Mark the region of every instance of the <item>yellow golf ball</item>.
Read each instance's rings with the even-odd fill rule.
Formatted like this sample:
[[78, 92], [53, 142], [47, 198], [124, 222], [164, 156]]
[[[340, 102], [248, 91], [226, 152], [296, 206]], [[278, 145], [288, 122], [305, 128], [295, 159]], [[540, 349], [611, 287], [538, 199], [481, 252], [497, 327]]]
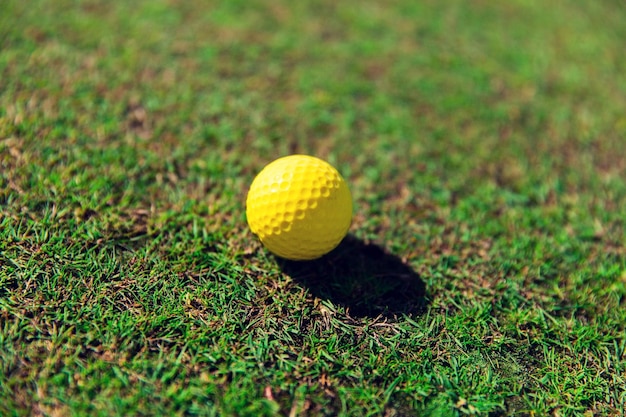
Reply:
[[303, 155], [292, 155], [277, 159], [266, 166], [256, 177], [251, 184], [246, 201], [246, 213], [249, 226], [268, 250], [281, 257], [293, 260], [309, 260], [317, 258], [329, 252], [337, 246], [345, 236], [350, 226], [352, 218], [352, 199], [348, 186], [337, 170], [326, 162], [315, 157]]

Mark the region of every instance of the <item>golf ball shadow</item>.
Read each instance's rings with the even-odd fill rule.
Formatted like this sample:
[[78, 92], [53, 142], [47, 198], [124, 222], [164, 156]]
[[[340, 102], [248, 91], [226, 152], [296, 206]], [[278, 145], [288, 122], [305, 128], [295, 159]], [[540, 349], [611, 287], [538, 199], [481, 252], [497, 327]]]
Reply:
[[329, 300], [335, 304], [344, 306], [352, 317], [375, 317], [380, 315], [391, 317], [403, 314], [419, 314], [424, 311], [427, 301], [425, 284], [418, 274], [398, 257], [390, 254], [377, 244], [367, 243], [349, 234], [336, 249], [321, 258], [311, 261], [294, 261], [279, 259], [279, 264], [283, 272], [291, 277], [294, 281], [307, 288], [313, 296]]

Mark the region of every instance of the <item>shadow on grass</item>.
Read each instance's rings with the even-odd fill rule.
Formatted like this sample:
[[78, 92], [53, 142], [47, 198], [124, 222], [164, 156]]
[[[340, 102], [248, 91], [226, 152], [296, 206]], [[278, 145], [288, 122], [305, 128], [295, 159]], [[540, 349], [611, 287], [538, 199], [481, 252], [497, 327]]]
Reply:
[[419, 314], [425, 309], [427, 302], [425, 285], [418, 274], [396, 256], [389, 254], [380, 246], [364, 242], [349, 234], [336, 249], [319, 259], [311, 261], [292, 261], [280, 259], [279, 264], [283, 272], [300, 284], [308, 288], [312, 295], [345, 307], [352, 317], [375, 317], [381, 315], [388, 317], [403, 314]]

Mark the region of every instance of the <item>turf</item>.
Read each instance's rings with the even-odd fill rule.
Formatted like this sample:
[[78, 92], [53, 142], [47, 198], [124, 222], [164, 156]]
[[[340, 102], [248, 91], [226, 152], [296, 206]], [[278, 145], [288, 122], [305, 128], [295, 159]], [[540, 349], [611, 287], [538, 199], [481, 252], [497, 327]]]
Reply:
[[[0, 16], [0, 415], [278, 415], [405, 416], [416, 415], [621, 416], [626, 412], [626, 54], [626, 7], [617, 0], [507, 1], [359, 1], [86, 1], [3, 0]], [[350, 235], [338, 249], [315, 262], [297, 263], [278, 260], [261, 247], [245, 223], [245, 193], [255, 174], [269, 161], [292, 152], [317, 155], [333, 163], [349, 182], [356, 206]]]

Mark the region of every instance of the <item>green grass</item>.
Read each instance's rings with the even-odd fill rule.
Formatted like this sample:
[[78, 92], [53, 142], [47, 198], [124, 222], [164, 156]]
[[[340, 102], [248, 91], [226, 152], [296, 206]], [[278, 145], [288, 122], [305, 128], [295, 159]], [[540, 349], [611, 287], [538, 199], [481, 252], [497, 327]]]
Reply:
[[[0, 17], [0, 415], [144, 415], [563, 416], [618, 416], [626, 414], [626, 54], [626, 6], [615, 0], [508, 1], [349, 1], [33, 1], [4, 0]], [[332, 162], [348, 180], [356, 205], [350, 237], [334, 252], [315, 262], [297, 263], [278, 260], [264, 250], [246, 227], [244, 202], [248, 184], [267, 162], [290, 153], [311, 153]]]

